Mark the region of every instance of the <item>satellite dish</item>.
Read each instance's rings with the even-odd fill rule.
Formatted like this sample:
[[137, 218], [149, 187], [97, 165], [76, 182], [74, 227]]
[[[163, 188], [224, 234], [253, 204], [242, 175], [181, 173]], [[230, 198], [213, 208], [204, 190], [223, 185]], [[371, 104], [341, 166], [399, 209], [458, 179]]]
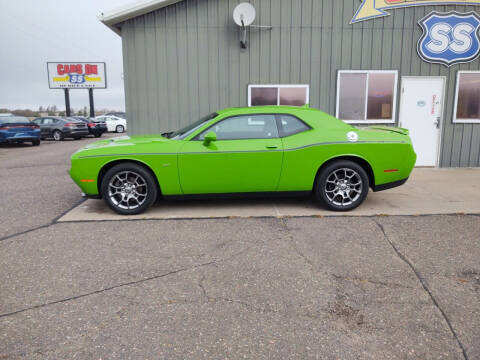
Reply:
[[256, 16], [256, 12], [254, 7], [252, 4], [244, 2], [236, 6], [233, 13], [233, 18], [236, 24], [243, 27], [251, 25], [254, 21]]

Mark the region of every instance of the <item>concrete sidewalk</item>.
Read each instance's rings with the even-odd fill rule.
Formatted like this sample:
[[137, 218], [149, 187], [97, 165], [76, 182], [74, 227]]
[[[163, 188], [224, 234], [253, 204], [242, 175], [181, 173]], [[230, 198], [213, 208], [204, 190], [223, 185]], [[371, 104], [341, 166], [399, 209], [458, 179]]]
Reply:
[[346, 216], [404, 215], [447, 214], [475, 214], [480, 213], [480, 169], [463, 168], [459, 169], [417, 168], [413, 172], [408, 182], [401, 187], [377, 193], [370, 192], [366, 201], [360, 207], [353, 211], [345, 213], [340, 213], [328, 211], [319, 206], [313, 199], [279, 199], [217, 200], [205, 200], [171, 201], [160, 202], [144, 214], [133, 216], [119, 216], [105, 206], [102, 200], [88, 200], [64, 215], [59, 221], [87, 221], [110, 220], [143, 219], [164, 219], [250, 217]]

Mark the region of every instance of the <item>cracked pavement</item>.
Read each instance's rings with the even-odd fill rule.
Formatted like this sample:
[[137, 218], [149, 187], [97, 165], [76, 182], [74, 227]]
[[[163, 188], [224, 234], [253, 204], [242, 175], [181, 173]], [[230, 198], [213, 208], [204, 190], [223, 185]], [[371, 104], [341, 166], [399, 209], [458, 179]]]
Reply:
[[480, 359], [480, 216], [468, 215], [403, 217], [261, 218], [242, 219], [160, 220], [71, 223], [58, 223], [54, 220], [80, 200], [78, 191], [67, 175], [69, 153], [88, 141], [43, 142], [40, 148], [26, 146], [0, 147], [0, 184], [2, 191], [0, 242], [0, 359], [287, 359]]

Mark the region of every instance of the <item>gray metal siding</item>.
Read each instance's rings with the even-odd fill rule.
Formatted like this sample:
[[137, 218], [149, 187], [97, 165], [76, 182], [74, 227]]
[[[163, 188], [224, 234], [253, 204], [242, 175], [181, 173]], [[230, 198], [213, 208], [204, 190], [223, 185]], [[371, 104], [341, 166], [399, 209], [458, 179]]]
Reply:
[[[251, 29], [248, 33], [248, 47], [246, 51], [239, 49], [240, 32], [231, 17], [234, 8], [241, 0], [186, 0], [151, 13], [122, 23], [126, 103], [130, 134], [155, 133], [176, 129], [220, 108], [247, 105], [247, 86], [254, 83], [306, 83], [310, 85], [310, 104], [335, 116], [337, 71], [343, 69], [362, 70], [399, 70], [399, 88], [402, 76], [445, 76], [447, 81], [442, 133], [441, 166], [480, 166], [480, 124], [452, 124], [457, 70], [480, 70], [478, 59], [470, 63], [447, 67], [422, 61], [416, 53], [416, 44], [422, 33], [417, 21], [433, 10], [445, 12], [450, 10], [471, 11], [472, 6], [430, 6], [391, 10], [391, 16], [350, 25], [350, 20], [360, 4], [359, 0], [250, 0], [257, 10], [257, 24], [272, 25], [272, 30]], [[398, 117], [400, 93], [400, 87], [397, 98], [397, 122]]]

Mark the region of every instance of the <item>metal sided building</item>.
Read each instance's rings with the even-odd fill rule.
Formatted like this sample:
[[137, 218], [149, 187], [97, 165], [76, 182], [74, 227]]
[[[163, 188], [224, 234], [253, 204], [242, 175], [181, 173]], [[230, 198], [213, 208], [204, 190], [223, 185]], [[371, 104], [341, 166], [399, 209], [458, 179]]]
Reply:
[[409, 128], [418, 157], [417, 165], [449, 167], [480, 167], [480, 76], [479, 53], [480, 1], [383, 0], [249, 0], [255, 11], [254, 22], [245, 28], [236, 24], [232, 16], [239, 0], [150, 0], [101, 15], [99, 19], [122, 37], [127, 115], [131, 134], [164, 132], [182, 127], [219, 108], [267, 104], [294, 105], [309, 104], [356, 126], [384, 124]]

